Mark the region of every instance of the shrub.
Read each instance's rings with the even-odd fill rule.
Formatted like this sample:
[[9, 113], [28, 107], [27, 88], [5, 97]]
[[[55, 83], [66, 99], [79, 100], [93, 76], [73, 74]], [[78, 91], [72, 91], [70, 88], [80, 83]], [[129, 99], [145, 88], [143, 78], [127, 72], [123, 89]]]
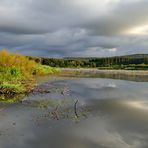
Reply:
[[59, 69], [57, 68], [53, 68], [49, 66], [43, 65], [39, 65], [41, 64], [37, 65], [36, 66], [33, 71], [33, 74], [36, 75], [44, 75], [58, 73], [59, 71]]
[[32, 71], [36, 65], [36, 64], [34, 60], [29, 60], [29, 58], [19, 54], [11, 54], [5, 49], [1, 51], [0, 52], [0, 67], [3, 68], [10, 68], [11, 70], [11, 74], [14, 75], [19, 75], [21, 73], [22, 75], [26, 77], [31, 75], [32, 73]]

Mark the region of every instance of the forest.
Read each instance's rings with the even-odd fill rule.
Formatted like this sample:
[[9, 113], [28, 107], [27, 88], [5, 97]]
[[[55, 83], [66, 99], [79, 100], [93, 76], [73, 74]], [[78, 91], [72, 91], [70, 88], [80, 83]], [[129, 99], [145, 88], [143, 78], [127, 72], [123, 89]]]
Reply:
[[148, 69], [148, 54], [136, 54], [134, 55], [119, 56], [111, 57], [107, 57], [99, 58], [95, 57], [85, 58], [77, 57], [79, 58], [74, 57], [60, 58], [40, 58], [28, 57], [31, 59], [35, 59], [36, 62], [41, 62], [43, 66], [44, 65], [47, 65], [53, 67], [73, 68], [91, 68], [108, 69], [118, 69], [135, 70], [144, 70]]

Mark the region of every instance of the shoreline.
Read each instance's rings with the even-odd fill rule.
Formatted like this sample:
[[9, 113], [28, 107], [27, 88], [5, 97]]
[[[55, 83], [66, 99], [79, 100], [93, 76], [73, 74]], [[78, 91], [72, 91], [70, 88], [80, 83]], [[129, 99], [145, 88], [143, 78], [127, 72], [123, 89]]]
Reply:
[[148, 70], [102, 70], [94, 68], [61, 68], [61, 73], [66, 72], [75, 72], [86, 73], [91, 72], [89, 73], [93, 73], [100, 74], [98, 73], [102, 74], [100, 73], [113, 74], [120, 74], [131, 75], [144, 76], [148, 76]]
[[78, 69], [77, 67], [77, 69], [71, 68], [61, 68], [61, 71], [60, 76], [65, 77], [73, 77], [77, 78], [75, 77], [82, 78], [103, 78], [112, 79], [125, 80], [139, 82], [148, 82], [148, 71], [140, 70], [107, 70], [91, 69], [87, 68], [87, 69], [82, 68]]
[[[78, 78], [82, 77], [86, 78], [90, 77], [95, 78], [106, 78], [117, 79], [126, 80], [135, 81], [144, 82], [148, 82], [148, 71], [140, 70], [101, 70], [94, 68], [60, 68], [60, 71], [58, 75], [55, 74], [55, 76], [70, 77], [78, 77]], [[0, 90], [0, 95], [5, 95], [26, 94], [34, 91], [36, 92], [49, 93], [50, 91], [43, 88], [38, 88], [35, 84], [37, 83], [32, 83], [32, 81], [29, 81], [29, 83], [24, 83], [23, 86], [25, 86], [25, 91], [17, 92], [12, 88], [3, 89], [2, 87]]]

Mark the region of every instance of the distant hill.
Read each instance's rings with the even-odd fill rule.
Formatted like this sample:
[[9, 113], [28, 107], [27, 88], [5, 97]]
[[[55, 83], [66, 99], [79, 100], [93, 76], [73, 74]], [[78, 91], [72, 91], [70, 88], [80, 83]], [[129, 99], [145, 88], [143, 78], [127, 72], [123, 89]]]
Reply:
[[120, 57], [124, 57], [137, 58], [148, 58], [148, 54], [131, 54], [133, 55], [129, 55], [119, 56]]
[[124, 57], [129, 58], [148, 58], [148, 54], [132, 54], [130, 55], [125, 55], [119, 56], [105, 57], [66, 57], [63, 59], [72, 59], [77, 60], [75, 59], [83, 60], [96, 59], [109, 58], [126, 58]]

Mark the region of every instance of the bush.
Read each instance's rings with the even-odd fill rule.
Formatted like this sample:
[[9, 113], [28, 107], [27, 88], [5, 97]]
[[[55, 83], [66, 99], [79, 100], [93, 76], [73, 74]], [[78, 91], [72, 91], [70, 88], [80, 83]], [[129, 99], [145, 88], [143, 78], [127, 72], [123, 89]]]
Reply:
[[54, 74], [59, 72], [59, 69], [57, 68], [53, 68], [49, 66], [43, 65], [36, 65], [36, 66], [33, 71], [33, 75], [41, 75]]
[[12, 69], [12, 76], [13, 74], [16, 75], [20, 73], [21, 73], [26, 77], [31, 75], [32, 73], [33, 68], [37, 65], [36, 64], [34, 60], [28, 60], [30, 59], [22, 55], [18, 54], [11, 54], [5, 49], [1, 51], [0, 52], [0, 67], [6, 69], [4, 68], [8, 68]]

